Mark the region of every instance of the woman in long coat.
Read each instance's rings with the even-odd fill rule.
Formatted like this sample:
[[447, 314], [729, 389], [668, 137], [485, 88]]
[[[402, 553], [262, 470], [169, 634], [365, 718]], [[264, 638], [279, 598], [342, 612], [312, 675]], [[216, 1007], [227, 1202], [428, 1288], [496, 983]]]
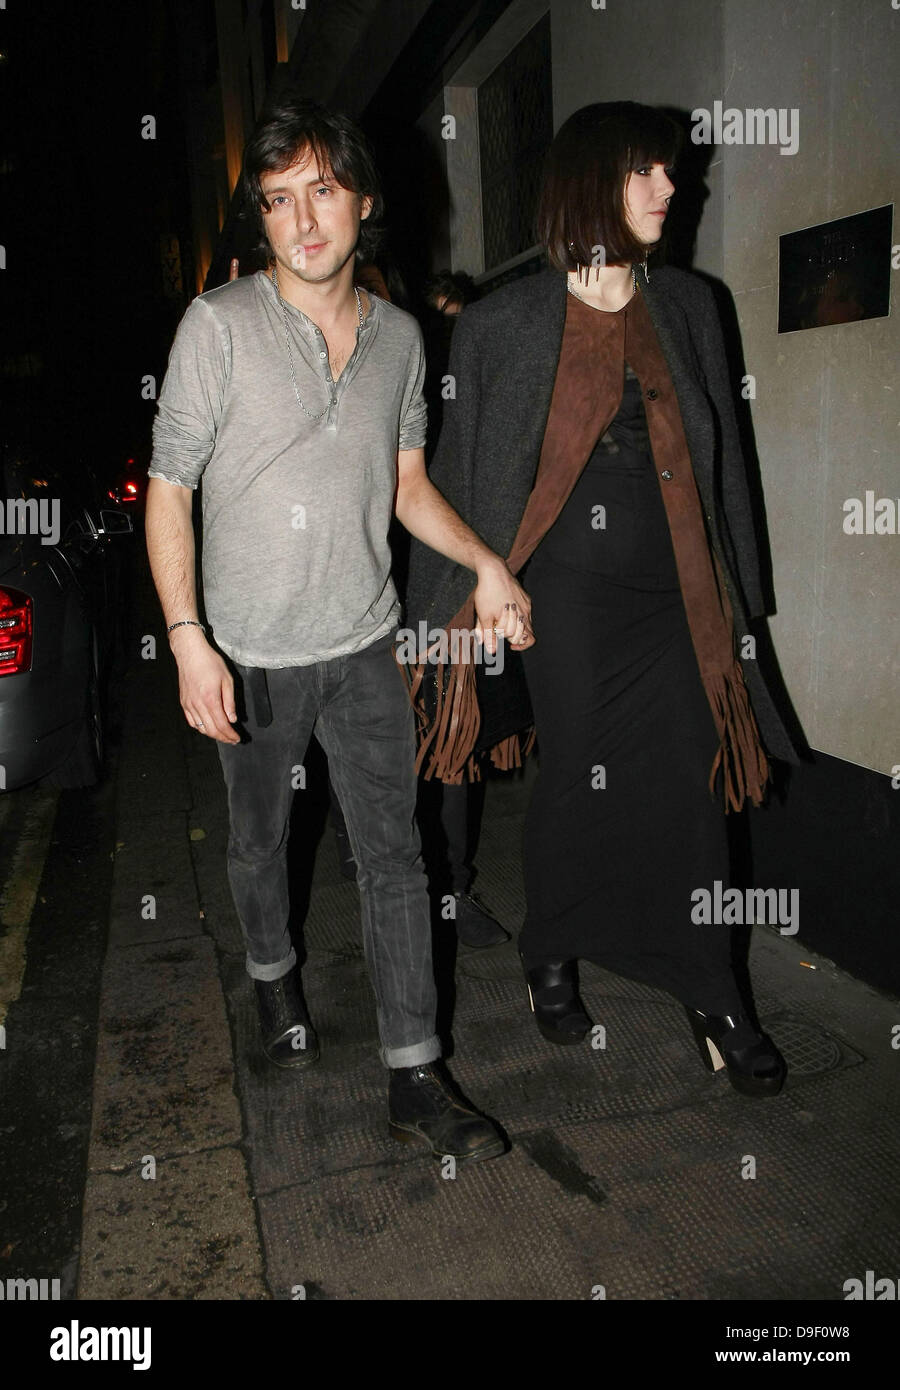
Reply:
[[[561, 127], [548, 157], [537, 223], [551, 269], [506, 286], [468, 309], [455, 330], [450, 366], [455, 396], [448, 402], [431, 477], [462, 517], [507, 561], [530, 595], [531, 612], [511, 614], [504, 628], [524, 664], [541, 764], [524, 830], [527, 917], [519, 942], [533, 1012], [543, 1035], [561, 1044], [581, 1041], [592, 1025], [577, 992], [577, 960], [582, 959], [667, 990], [684, 1004], [703, 1060], [747, 1095], [774, 1095], [784, 1082], [784, 1059], [746, 1013], [734, 976], [727, 925], [706, 922], [696, 908], [705, 891], [718, 902], [730, 883], [725, 813], [763, 800], [771, 756], [796, 763], [796, 752], [745, 641], [748, 619], [764, 612], [751, 506], [717, 313], [709, 287], [692, 274], [647, 264], [662, 235], [681, 131], [663, 114], [631, 102], [583, 107]], [[412, 684], [421, 719], [420, 759], [431, 774], [452, 782], [469, 772], [487, 697], [503, 687], [462, 659], [451, 640], [436, 671], [420, 663]], [[436, 629], [471, 631], [473, 575], [413, 542], [406, 620], [433, 641]], [[513, 721], [494, 751], [500, 767], [517, 761], [519, 727]], [[436, 696], [424, 703], [427, 673], [436, 679]]]

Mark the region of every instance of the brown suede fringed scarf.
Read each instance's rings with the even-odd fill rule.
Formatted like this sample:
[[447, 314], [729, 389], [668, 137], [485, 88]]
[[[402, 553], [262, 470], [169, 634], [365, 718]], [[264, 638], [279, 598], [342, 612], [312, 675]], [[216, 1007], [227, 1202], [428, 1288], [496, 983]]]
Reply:
[[[558, 516], [601, 435], [605, 433], [621, 405], [626, 359], [642, 387], [654, 463], [667, 515], [686, 614], [699, 669], [720, 742], [708, 779], [711, 793], [721, 768], [726, 811], [740, 810], [747, 796], [756, 806], [762, 801], [770, 771], [735, 651], [732, 610], [718, 562], [711, 550], [674, 387], [646, 305], [639, 291], [619, 313], [602, 313], [569, 294], [560, 357], [538, 469], [507, 563], [517, 575]], [[453, 649], [453, 631], [472, 632], [475, 620], [472, 595], [449, 623], [448, 669], [437, 666], [437, 714], [429, 722], [420, 693], [425, 667], [413, 668], [410, 691], [419, 721], [418, 769], [429, 755], [426, 774], [451, 783], [479, 773], [472, 754], [480, 726], [474, 667]], [[491, 750], [492, 763], [504, 769], [520, 764], [520, 735], [513, 735]], [[535, 734], [531, 730], [524, 751], [529, 752]]]

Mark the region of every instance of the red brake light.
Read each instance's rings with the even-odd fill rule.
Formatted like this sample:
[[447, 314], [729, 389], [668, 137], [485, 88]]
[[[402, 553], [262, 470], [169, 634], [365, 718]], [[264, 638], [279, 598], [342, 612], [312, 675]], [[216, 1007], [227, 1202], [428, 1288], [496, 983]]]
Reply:
[[126, 484], [125, 491], [132, 495], [136, 495], [138, 491], [137, 485], [131, 482]]
[[30, 670], [32, 653], [33, 603], [29, 596], [13, 588], [0, 588], [0, 676]]

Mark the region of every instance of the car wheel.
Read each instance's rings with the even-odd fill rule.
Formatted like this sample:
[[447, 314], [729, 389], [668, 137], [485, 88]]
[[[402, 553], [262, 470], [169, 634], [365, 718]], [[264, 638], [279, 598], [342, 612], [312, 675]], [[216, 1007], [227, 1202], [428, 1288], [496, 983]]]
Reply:
[[96, 632], [93, 634], [91, 672], [87, 695], [85, 715], [73, 748], [64, 761], [44, 779], [44, 785], [59, 789], [69, 789], [93, 786], [100, 780], [103, 768], [105, 744], [99, 670], [99, 656]]

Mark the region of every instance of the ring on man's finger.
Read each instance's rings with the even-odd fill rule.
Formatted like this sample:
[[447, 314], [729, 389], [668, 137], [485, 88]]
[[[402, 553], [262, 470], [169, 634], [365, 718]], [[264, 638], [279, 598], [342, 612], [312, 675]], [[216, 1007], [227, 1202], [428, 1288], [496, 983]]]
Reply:
[[203, 721], [198, 721], [196, 725], [197, 728], [200, 729], [204, 728], [205, 726]]

